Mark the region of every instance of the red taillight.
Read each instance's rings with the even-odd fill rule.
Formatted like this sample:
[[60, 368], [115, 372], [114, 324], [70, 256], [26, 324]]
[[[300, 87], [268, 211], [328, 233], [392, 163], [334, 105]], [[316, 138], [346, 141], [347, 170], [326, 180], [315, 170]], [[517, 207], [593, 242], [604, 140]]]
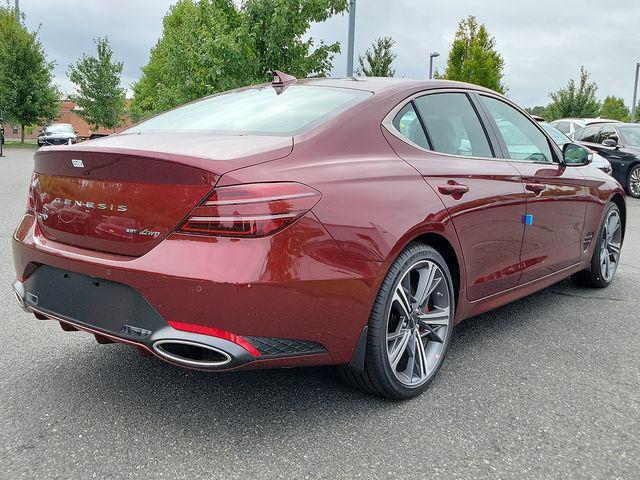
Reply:
[[220, 338], [236, 344], [242, 347], [255, 357], [260, 356], [260, 352], [244, 338], [240, 336], [227, 331], [210, 327], [194, 324], [175, 321], [169, 321], [168, 323], [177, 330], [185, 331]]
[[192, 211], [190, 215], [178, 230], [183, 233], [217, 236], [246, 237], [261, 237], [273, 234], [289, 225], [306, 213], [320, 200], [321, 194], [308, 186], [291, 182], [282, 182], [278, 183], [261, 183], [230, 186], [216, 188], [208, 198]]

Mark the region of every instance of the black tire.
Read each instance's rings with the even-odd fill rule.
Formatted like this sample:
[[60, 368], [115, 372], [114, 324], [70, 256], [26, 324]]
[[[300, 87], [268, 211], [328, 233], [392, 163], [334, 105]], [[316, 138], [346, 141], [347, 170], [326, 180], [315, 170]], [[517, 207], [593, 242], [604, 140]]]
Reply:
[[[432, 247], [418, 243], [411, 243], [401, 252], [390, 268], [381, 286], [374, 304], [368, 325], [364, 371], [359, 371], [346, 367], [341, 368], [341, 374], [344, 380], [353, 387], [375, 395], [391, 399], [408, 399], [421, 393], [426, 389], [440, 369], [450, 342], [455, 312], [455, 295], [450, 272], [447, 264], [443, 257]], [[433, 369], [421, 385], [409, 387], [398, 380], [391, 367], [387, 351], [387, 317], [391, 307], [393, 293], [406, 272], [416, 263], [426, 259], [439, 267], [445, 280], [449, 298], [449, 324], [442, 342], [437, 342], [443, 346]]]
[[640, 198], [640, 186], [636, 186], [635, 181], [637, 181], [636, 179], [640, 178], [640, 164], [636, 164], [629, 170], [627, 178], [627, 183], [626, 188], [629, 195], [635, 198]]
[[620, 210], [616, 204], [610, 203], [607, 208], [604, 216], [603, 222], [598, 231], [595, 241], [596, 242], [590, 263], [589, 268], [573, 274], [571, 278], [576, 285], [589, 288], [605, 288], [612, 282], [614, 277], [607, 280], [602, 274], [600, 263], [600, 256], [604, 244], [603, 233], [605, 226], [605, 222], [609, 217], [611, 211], [614, 210], [620, 215]]

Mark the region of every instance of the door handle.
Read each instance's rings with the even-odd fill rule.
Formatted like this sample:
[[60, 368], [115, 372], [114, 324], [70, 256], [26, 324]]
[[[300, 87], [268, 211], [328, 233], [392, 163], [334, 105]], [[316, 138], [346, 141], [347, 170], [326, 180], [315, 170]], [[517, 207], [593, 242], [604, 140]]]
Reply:
[[451, 195], [455, 197], [460, 197], [469, 191], [469, 186], [465, 185], [453, 183], [446, 183], [448, 184], [438, 186], [439, 192], [444, 195]]
[[540, 195], [546, 188], [546, 186], [542, 184], [538, 183], [526, 183], [525, 186], [526, 190], [533, 192], [536, 195]]

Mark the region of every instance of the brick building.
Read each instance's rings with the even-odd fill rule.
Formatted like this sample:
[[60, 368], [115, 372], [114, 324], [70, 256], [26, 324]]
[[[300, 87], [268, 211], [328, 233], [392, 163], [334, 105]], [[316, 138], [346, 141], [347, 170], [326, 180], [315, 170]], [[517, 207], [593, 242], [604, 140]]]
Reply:
[[[78, 137], [87, 138], [93, 133], [109, 134], [114, 132], [113, 130], [105, 129], [92, 130], [86, 122], [78, 113], [79, 108], [72, 100], [62, 100], [60, 103], [60, 112], [58, 117], [54, 123], [67, 123], [73, 125], [74, 129], [78, 132]], [[7, 123], [5, 125], [5, 138], [9, 140], [20, 141], [20, 126]], [[35, 140], [42, 126], [26, 127], [25, 139]], [[131, 124], [131, 122], [126, 118], [121, 127], [115, 130], [117, 131]], [[126, 100], [126, 106], [129, 106], [131, 100]]]

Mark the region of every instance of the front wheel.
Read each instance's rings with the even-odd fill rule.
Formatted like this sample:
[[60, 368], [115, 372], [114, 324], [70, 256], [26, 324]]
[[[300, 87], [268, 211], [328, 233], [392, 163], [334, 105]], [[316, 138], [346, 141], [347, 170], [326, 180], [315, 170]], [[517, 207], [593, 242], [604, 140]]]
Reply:
[[428, 385], [441, 366], [451, 338], [455, 308], [455, 297], [449, 268], [441, 255], [434, 249], [426, 245], [414, 243], [405, 248], [392, 265], [378, 293], [369, 322], [364, 371], [359, 372], [343, 369], [343, 377], [352, 385], [381, 396], [394, 399], [406, 399], [421, 393]]
[[612, 281], [618, 268], [622, 241], [622, 222], [619, 208], [612, 202], [608, 207], [597, 238], [589, 269], [577, 273], [572, 276], [573, 281], [580, 286], [584, 286], [594, 288], [603, 288], [609, 285]]

